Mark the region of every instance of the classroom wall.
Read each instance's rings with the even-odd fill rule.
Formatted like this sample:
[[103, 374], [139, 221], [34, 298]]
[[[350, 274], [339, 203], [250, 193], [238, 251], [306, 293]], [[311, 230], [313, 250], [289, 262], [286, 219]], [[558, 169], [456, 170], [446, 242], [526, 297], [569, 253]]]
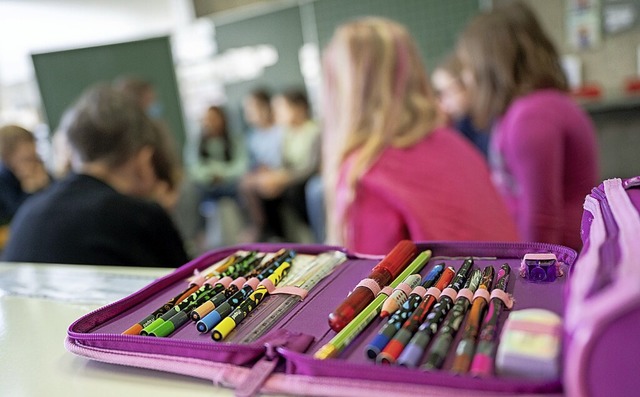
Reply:
[[[638, 48], [640, 44], [640, 23], [636, 23], [632, 29], [611, 35], [602, 33], [602, 40], [600, 45], [588, 50], [579, 50], [572, 49], [567, 39], [566, 8], [567, 0], [524, 0], [538, 15], [545, 30], [551, 37], [561, 54], [577, 56], [582, 62], [583, 82], [594, 82], [602, 86], [606, 97], [618, 97], [624, 80], [632, 76], [640, 75], [638, 68]], [[513, 0], [495, 0], [496, 5], [508, 2]], [[635, 3], [628, 0], [624, 3]]]
[[[601, 180], [616, 177], [624, 178], [640, 175], [640, 164], [637, 153], [640, 149], [640, 95], [633, 96], [623, 95], [622, 86], [626, 78], [639, 75], [638, 66], [638, 47], [640, 43], [640, 21], [636, 21], [635, 26], [629, 30], [610, 35], [602, 33], [600, 46], [585, 50], [576, 50], [571, 47], [567, 39], [566, 8], [567, 0], [522, 0], [536, 12], [543, 27], [555, 44], [562, 55], [574, 55], [582, 61], [583, 82], [588, 83], [597, 83], [602, 89], [603, 97], [594, 101], [584, 101], [584, 107], [589, 113], [597, 131], [601, 173]], [[636, 0], [625, 0], [624, 3], [635, 3], [640, 14], [640, 3]], [[495, 6], [514, 0], [494, 0]], [[610, 0], [602, 0], [603, 5]]]

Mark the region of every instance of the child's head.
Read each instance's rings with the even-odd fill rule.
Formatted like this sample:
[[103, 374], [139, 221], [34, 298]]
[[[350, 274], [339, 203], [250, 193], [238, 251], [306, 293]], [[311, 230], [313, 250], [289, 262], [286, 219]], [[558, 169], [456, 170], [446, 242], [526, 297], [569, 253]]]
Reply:
[[82, 163], [101, 162], [112, 168], [116, 168], [130, 159], [144, 147], [153, 145], [156, 137], [155, 125], [138, 106], [135, 106], [133, 100], [125, 94], [106, 85], [98, 85], [88, 88], [76, 103], [73, 112], [73, 119], [68, 123], [67, 136], [76, 160]]
[[157, 156], [162, 156], [163, 138], [161, 130], [130, 97], [108, 85], [98, 85], [88, 88], [71, 110], [72, 117], [66, 131], [72, 154], [72, 167], [77, 172], [88, 172], [100, 175], [104, 180], [117, 181], [119, 186], [115, 187], [123, 193], [141, 196], [148, 196], [161, 176], [163, 170], [155, 169], [160, 162]]
[[202, 121], [202, 132], [203, 138], [214, 137], [224, 137], [227, 133], [227, 123], [226, 116], [225, 112], [223, 108], [219, 106], [210, 106], [205, 112]]
[[255, 127], [264, 128], [270, 127], [274, 123], [271, 102], [271, 95], [264, 89], [256, 89], [244, 98], [243, 105], [244, 118], [248, 124]]
[[295, 127], [301, 125], [310, 119], [310, 106], [306, 94], [300, 90], [292, 89], [276, 95], [273, 99], [272, 104], [276, 123], [288, 127]]
[[457, 47], [457, 53], [463, 65], [463, 78], [473, 97], [472, 114], [476, 123], [481, 127], [487, 127], [493, 117], [501, 115], [515, 98], [538, 89], [548, 88], [567, 89], [567, 83], [556, 48], [543, 30], [532, 10], [520, 2], [512, 2], [475, 17], [461, 34]]
[[440, 107], [445, 114], [454, 120], [465, 117], [470, 112], [470, 102], [468, 93], [463, 83], [461, 75], [462, 73], [462, 65], [458, 57], [452, 54], [433, 71], [431, 78], [432, 84], [438, 98]]
[[0, 159], [9, 170], [16, 174], [28, 173], [33, 166], [41, 164], [41, 160], [37, 153], [35, 138], [31, 132], [17, 125], [8, 125], [0, 128]]
[[[340, 163], [354, 151], [359, 150], [352, 177], [353, 182], [370, 165], [378, 154], [387, 146], [406, 147], [414, 144], [430, 132], [435, 125], [437, 116], [437, 105], [428, 83], [426, 72], [415, 41], [403, 26], [390, 20], [374, 17], [368, 17], [355, 20], [337, 28], [324, 53], [324, 85], [325, 149], [323, 154], [326, 161]], [[327, 164], [327, 169], [335, 168], [336, 164]]]

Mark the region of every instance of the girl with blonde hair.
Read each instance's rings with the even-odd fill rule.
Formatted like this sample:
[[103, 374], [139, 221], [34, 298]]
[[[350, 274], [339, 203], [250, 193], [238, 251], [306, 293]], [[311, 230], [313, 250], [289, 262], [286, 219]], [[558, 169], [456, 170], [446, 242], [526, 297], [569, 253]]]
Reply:
[[427, 75], [414, 41], [402, 25], [386, 19], [370, 17], [353, 21], [338, 28], [324, 53], [324, 107], [325, 127], [323, 155], [328, 211], [328, 240], [360, 252], [375, 254], [387, 253], [400, 239], [425, 240], [478, 240], [517, 241], [515, 227], [489, 177], [489, 171], [480, 153], [458, 133], [446, 127], [428, 83]]

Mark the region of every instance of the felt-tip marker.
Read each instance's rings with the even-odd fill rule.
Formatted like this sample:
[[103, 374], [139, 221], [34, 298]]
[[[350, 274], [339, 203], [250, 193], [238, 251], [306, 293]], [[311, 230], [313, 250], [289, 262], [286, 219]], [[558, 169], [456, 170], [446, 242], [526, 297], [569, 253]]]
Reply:
[[[393, 281], [417, 254], [418, 250], [415, 244], [409, 240], [402, 240], [373, 268], [367, 279], [364, 279], [330, 315], [328, 321], [330, 326], [334, 331], [339, 332], [368, 305], [374, 300], [375, 295], [371, 287], [383, 288]], [[366, 286], [368, 282], [370, 286]]]

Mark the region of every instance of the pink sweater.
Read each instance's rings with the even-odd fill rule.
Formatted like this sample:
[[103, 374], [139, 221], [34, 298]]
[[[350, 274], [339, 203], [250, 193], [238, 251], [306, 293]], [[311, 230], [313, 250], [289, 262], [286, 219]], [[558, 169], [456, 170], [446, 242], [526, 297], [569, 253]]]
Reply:
[[[345, 215], [346, 235], [345, 247], [358, 252], [372, 254], [384, 254], [391, 250], [400, 239], [410, 239], [415, 241], [444, 240], [517, 241], [517, 234], [515, 226], [501, 198], [491, 182], [488, 166], [480, 153], [460, 134], [448, 128], [439, 128], [413, 147], [403, 149], [387, 148], [357, 185], [355, 196]], [[338, 197], [345, 194], [344, 176], [350, 167], [348, 160], [342, 168], [337, 189]]]
[[526, 241], [537, 241], [561, 244], [580, 250], [580, 226], [585, 196], [598, 184], [599, 173], [596, 136], [591, 120], [567, 94], [556, 90], [541, 90], [520, 98], [513, 102], [497, 125], [491, 143], [490, 156], [494, 179], [516, 222], [521, 237]]

